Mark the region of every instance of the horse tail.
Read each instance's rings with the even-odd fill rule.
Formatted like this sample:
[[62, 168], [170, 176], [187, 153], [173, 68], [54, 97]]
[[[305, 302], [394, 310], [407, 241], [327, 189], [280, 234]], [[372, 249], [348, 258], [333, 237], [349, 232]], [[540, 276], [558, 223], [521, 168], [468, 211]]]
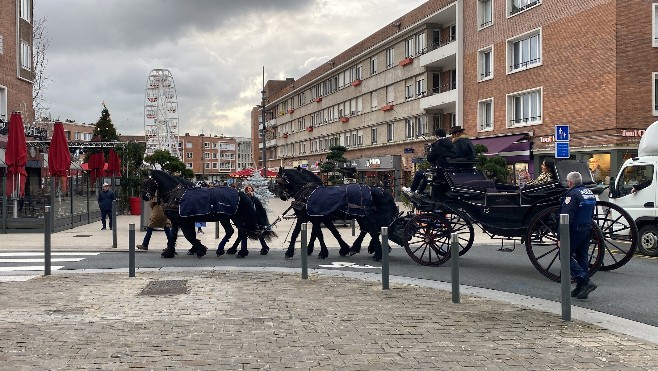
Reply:
[[262, 232], [260, 236], [261, 237], [267, 242], [271, 242], [273, 239], [277, 237], [277, 235], [274, 231], [270, 230], [266, 230]]

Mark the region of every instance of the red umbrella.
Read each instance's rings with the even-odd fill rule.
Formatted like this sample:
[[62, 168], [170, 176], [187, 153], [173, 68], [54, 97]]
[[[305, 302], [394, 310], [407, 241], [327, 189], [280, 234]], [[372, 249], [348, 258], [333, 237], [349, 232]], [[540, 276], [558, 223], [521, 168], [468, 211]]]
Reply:
[[104, 155], [102, 151], [95, 153], [91, 154], [88, 162], [88, 166], [90, 170], [91, 179], [91, 183], [94, 184], [96, 183], [96, 179], [103, 176], [103, 170], [106, 164], [105, 163]]
[[114, 150], [115, 149], [110, 149], [108, 157], [107, 175], [110, 176], [121, 176], [121, 162], [118, 156]]
[[25, 168], [27, 161], [27, 147], [21, 113], [17, 112], [13, 112], [10, 117], [8, 133], [8, 139], [5, 156], [5, 162], [7, 166], [7, 195], [16, 192], [21, 198], [24, 194], [24, 191], [27, 174]]
[[51, 176], [66, 176], [67, 172], [70, 168], [71, 161], [69, 149], [65, 135], [63, 125], [61, 122], [55, 122], [53, 133], [48, 151], [48, 162], [49, 172]]

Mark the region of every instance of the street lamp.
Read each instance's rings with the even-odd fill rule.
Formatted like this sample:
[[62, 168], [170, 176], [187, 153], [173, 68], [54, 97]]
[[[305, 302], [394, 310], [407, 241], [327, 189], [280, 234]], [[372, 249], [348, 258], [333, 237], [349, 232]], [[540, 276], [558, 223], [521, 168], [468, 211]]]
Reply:
[[202, 132], [199, 136], [201, 137], [201, 150], [202, 170], [202, 176], [201, 180], [204, 180], [205, 178], [205, 152], [204, 141], [204, 137], [203, 130]]
[[266, 132], [265, 109], [266, 100], [265, 95], [265, 82], [264, 75], [265, 71], [263, 65], [263, 77], [262, 79], [263, 87], [261, 92], [262, 96], [261, 110], [262, 128], [262, 160], [265, 177], [266, 175], [267, 168], [266, 155]]

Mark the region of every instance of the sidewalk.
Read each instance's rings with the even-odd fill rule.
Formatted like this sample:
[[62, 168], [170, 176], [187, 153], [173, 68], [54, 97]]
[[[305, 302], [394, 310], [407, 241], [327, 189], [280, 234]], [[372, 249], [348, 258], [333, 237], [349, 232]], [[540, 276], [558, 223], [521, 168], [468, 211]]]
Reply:
[[[452, 304], [448, 283], [391, 277], [391, 290], [381, 290], [381, 283], [364, 273], [312, 271], [309, 280], [302, 280], [297, 269], [217, 266], [205, 268], [185, 268], [139, 269], [135, 278], [129, 278], [126, 270], [88, 273], [55, 270], [52, 276], [41, 276], [22, 282], [0, 282], [0, 370], [33, 369], [144, 369], [225, 370], [298, 368], [312, 370], [491, 369], [495, 370], [594, 369], [621, 369], [658, 370], [658, 341], [650, 342], [581, 321], [563, 322], [559, 314], [559, 302], [532, 302], [532, 298], [463, 286], [460, 304]], [[128, 223], [139, 225], [139, 216], [119, 216], [118, 249], [111, 248], [112, 231], [100, 231], [100, 222], [52, 235], [53, 250], [124, 251], [128, 249]], [[43, 234], [0, 235], [2, 250], [43, 249]], [[573, 306], [573, 317], [605, 325], [596, 312]], [[285, 220], [276, 225], [279, 236], [271, 249], [285, 249], [284, 239], [292, 220]], [[209, 224], [201, 238], [211, 250], [215, 247], [214, 225]], [[164, 232], [155, 232], [149, 253], [160, 253], [158, 244], [165, 241]], [[271, 204], [277, 216], [287, 205], [282, 201]], [[347, 242], [353, 241], [350, 227], [340, 229]], [[619, 326], [633, 326], [632, 322], [619, 319]], [[137, 232], [136, 244], [140, 243], [144, 232]], [[333, 237], [327, 240], [334, 247]]]

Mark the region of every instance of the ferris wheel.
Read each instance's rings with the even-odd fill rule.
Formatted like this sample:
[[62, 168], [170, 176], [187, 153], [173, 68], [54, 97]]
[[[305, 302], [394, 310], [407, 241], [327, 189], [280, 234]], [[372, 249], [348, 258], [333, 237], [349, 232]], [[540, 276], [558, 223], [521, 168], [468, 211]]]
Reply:
[[178, 110], [178, 105], [174, 81], [172, 74], [168, 69], [153, 69], [148, 76], [145, 90], [144, 113], [144, 124], [146, 144], [146, 150], [145, 155], [151, 155], [157, 150], [165, 150], [171, 153], [172, 155], [180, 158], [178, 145], [179, 141]]

